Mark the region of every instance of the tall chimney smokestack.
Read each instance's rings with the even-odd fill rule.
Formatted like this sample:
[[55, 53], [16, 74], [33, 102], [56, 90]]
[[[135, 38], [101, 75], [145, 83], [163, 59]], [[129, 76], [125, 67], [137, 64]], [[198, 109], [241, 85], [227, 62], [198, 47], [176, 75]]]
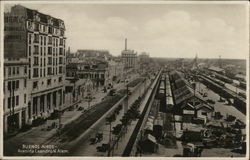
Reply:
[[127, 50], [127, 38], [125, 38], [125, 50]]

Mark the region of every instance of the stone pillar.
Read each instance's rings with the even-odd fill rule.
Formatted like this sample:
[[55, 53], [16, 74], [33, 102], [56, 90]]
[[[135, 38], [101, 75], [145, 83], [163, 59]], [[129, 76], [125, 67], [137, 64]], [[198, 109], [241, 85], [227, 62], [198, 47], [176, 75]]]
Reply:
[[59, 105], [58, 101], [59, 103], [58, 98], [58, 90], [57, 90], [55, 91], [54, 91], [56, 99], [55, 97], [55, 104], [54, 108], [55, 108], [59, 109], [58, 105], [59, 107]]
[[[62, 102], [62, 89], [59, 89], [57, 93], [58, 93], [57, 98], [58, 96], [58, 104], [57, 105], [59, 110], [60, 110], [64, 109], [61, 107], [63, 107]], [[60, 103], [61, 101], [61, 105]]]
[[41, 115], [40, 112], [41, 108], [40, 110], [40, 98], [41, 100], [40, 96], [37, 96], [37, 113], [36, 114], [40, 116]]
[[47, 94], [45, 94], [44, 97], [44, 112], [47, 112], [48, 105], [46, 104], [48, 104], [47, 101]]
[[50, 110], [53, 111], [54, 110], [53, 101], [53, 92], [51, 92], [50, 95]]
[[20, 130], [22, 126], [22, 125], [22, 110], [16, 114], [18, 114], [18, 126]]
[[43, 113], [44, 111], [44, 95], [41, 95], [40, 98], [40, 113]]
[[4, 115], [4, 123], [3, 121], [4, 129], [4, 133], [7, 133], [8, 131], [8, 124], [7, 119], [8, 115]]
[[28, 104], [25, 110], [25, 124], [29, 123], [28, 122]]

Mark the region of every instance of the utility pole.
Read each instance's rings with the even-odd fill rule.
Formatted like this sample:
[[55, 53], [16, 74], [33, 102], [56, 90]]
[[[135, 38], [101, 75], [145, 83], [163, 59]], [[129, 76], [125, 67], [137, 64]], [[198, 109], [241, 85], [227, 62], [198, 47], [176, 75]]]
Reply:
[[109, 130], [110, 128], [109, 137], [109, 145], [108, 152], [108, 156], [109, 158], [111, 151], [111, 147], [112, 135], [112, 131], [111, 127], [112, 129], [112, 124], [111, 119], [109, 123], [110, 127]]
[[[142, 142], [143, 136], [142, 129], [141, 132], [140, 137], [141, 135], [140, 139], [140, 143]], [[140, 144], [140, 157], [142, 156], [142, 149]]]

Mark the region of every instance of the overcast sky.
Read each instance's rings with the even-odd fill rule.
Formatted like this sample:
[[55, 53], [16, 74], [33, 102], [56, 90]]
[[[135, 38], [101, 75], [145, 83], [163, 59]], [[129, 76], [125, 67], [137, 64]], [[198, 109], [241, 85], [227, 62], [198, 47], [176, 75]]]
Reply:
[[[152, 57], [184, 57], [194, 58], [196, 53], [201, 58], [218, 58], [220, 54], [222, 58], [245, 58], [248, 54], [248, 30], [247, 15], [248, 11], [246, 5], [242, 4], [28, 4], [26, 3], [21, 5], [64, 20], [66, 27], [67, 46], [69, 46], [73, 52], [79, 49], [107, 49], [114, 55], [119, 55], [124, 48], [124, 39], [128, 37], [128, 48], [135, 50], [140, 54], [142, 51], [149, 52]], [[12, 5], [5, 5], [5, 11], [7, 11]]]

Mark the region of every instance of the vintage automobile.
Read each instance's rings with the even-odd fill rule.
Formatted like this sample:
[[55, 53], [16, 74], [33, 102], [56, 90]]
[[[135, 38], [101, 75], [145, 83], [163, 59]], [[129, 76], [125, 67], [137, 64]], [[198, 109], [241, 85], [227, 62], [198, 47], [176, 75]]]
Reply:
[[95, 137], [90, 138], [90, 144], [95, 144], [102, 141], [103, 139], [103, 133], [97, 132], [99, 133], [96, 133]]
[[96, 147], [98, 153], [99, 152], [105, 152], [109, 150], [109, 144], [103, 144], [100, 146]]

